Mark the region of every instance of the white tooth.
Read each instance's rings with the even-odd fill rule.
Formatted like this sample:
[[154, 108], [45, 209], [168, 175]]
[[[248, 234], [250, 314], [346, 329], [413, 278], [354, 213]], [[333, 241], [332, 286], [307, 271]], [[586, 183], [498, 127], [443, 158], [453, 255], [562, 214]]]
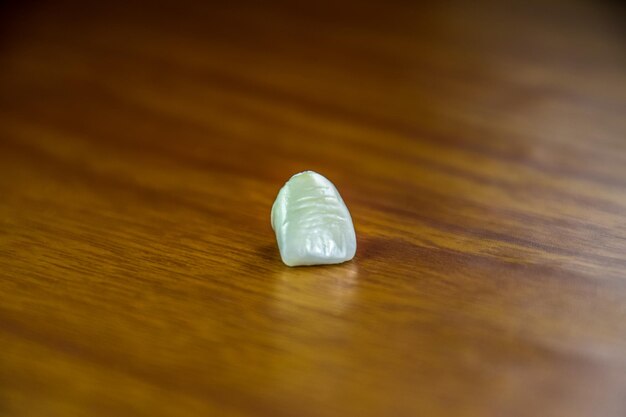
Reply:
[[306, 171], [295, 175], [281, 188], [273, 205], [271, 213], [271, 223], [275, 233], [282, 261], [289, 266], [343, 263], [353, 258], [356, 250], [356, 238], [351, 216], [338, 191], [330, 181], [321, 175], [312, 171]]

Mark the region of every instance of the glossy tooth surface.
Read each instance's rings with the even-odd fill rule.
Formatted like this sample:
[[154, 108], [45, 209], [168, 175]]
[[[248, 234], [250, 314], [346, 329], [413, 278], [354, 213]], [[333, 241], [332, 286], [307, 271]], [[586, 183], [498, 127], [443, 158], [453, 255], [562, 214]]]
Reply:
[[280, 190], [271, 210], [271, 223], [275, 233], [282, 260], [287, 266], [329, 264], [341, 263], [353, 259], [356, 249], [356, 238], [351, 216], [338, 191], [330, 181], [321, 175], [312, 171], [306, 171], [293, 176]]

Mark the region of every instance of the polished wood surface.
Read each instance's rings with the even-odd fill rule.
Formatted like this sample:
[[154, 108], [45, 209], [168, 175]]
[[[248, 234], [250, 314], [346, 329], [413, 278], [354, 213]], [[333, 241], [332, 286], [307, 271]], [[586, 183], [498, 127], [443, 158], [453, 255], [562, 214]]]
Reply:
[[[0, 415], [5, 416], [536, 416], [626, 416], [626, 49], [622, 11], [616, 3], [574, 2], [292, 3], [176, 2], [13, 3], [3, 5], [0, 38]], [[268, 218], [278, 189], [293, 173], [313, 169], [335, 182], [353, 215], [358, 237], [357, 257], [350, 263], [328, 267], [289, 268], [281, 264]]]

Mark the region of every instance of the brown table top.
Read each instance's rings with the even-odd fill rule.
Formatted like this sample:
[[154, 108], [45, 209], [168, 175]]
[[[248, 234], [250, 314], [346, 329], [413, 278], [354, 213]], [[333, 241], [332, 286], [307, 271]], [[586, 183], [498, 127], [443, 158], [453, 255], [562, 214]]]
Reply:
[[[377, 2], [182, 2], [43, 2], [3, 5], [0, 36], [0, 414], [8, 416], [359, 416], [626, 416], [626, 40], [622, 9], [613, 3], [585, 2]], [[340, 266], [289, 268], [281, 264], [268, 216], [278, 189], [294, 173], [309, 169], [322, 173], [337, 185], [353, 216], [358, 238], [356, 259]]]

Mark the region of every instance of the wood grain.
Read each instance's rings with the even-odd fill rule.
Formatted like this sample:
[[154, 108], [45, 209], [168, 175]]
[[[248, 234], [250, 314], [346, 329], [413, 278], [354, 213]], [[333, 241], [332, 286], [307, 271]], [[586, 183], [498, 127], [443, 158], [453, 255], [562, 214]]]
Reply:
[[[8, 3], [3, 6], [0, 39], [0, 414], [8, 416], [582, 416], [622, 416], [626, 414], [626, 63], [623, 11], [616, 4], [592, 2], [318, 2], [173, 2], [104, 2], [100, 5], [69, 2]], [[335, 182], [352, 212], [358, 236], [358, 254], [352, 262], [332, 267], [288, 268], [280, 262], [268, 216], [277, 190], [294, 173], [307, 169], [317, 170]]]

